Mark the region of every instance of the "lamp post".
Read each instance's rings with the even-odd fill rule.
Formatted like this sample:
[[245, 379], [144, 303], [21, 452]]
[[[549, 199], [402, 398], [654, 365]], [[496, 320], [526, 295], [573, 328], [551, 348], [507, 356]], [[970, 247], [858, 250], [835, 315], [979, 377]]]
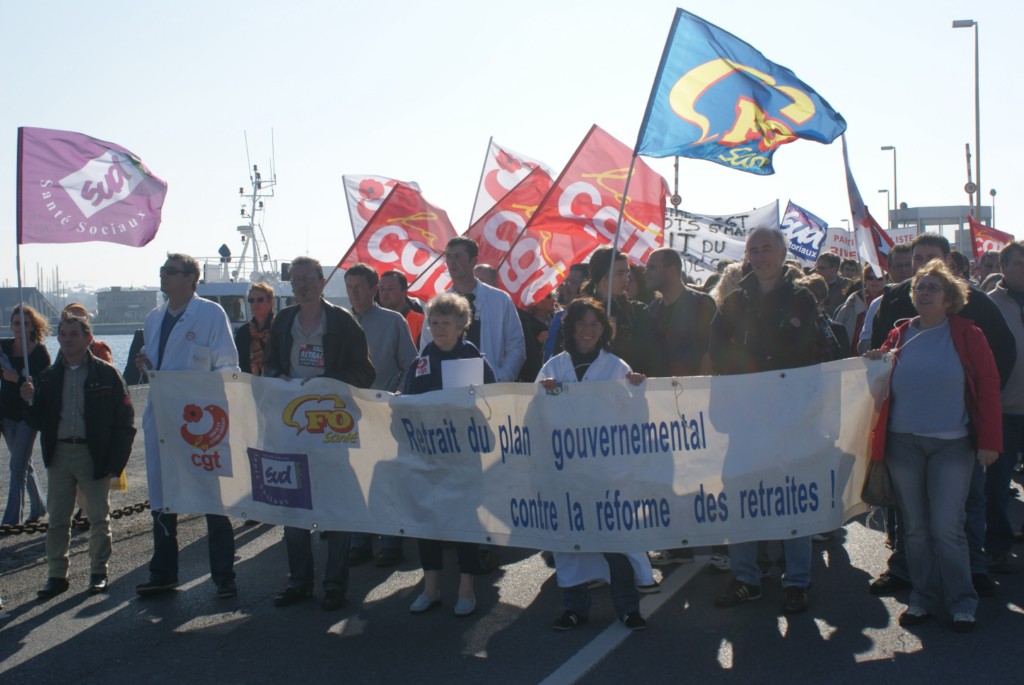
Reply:
[[840, 220], [847, 225], [845, 230], [849, 232], [851, 229], [850, 220], [845, 218]]
[[991, 222], [991, 227], [994, 228], [996, 227], [995, 221], [996, 215], [996, 200], [995, 202], [996, 194], [996, 189], [990, 189], [990, 195], [992, 199], [992, 210], [990, 222]]
[[974, 182], [980, 190], [976, 195], [975, 219], [981, 221], [981, 159], [980, 136], [980, 92], [979, 69], [979, 46], [978, 23], [974, 20], [955, 20], [951, 23], [953, 28], [974, 28], [975, 46], [975, 125], [976, 132], [975, 149], [976, 170]]
[[890, 200], [889, 189], [881, 189], [877, 192], [886, 194], [887, 208], [887, 212], [889, 215], [889, 221], [888, 223], [890, 231], [893, 226], [892, 217], [889, 200]]
[[[898, 198], [897, 173], [897, 156], [896, 147], [891, 145], [881, 146], [881, 151], [892, 151], [893, 155], [893, 191], [892, 195], [893, 201], [893, 206], [897, 213], [899, 209]], [[897, 224], [894, 219], [890, 224], [890, 227]]]

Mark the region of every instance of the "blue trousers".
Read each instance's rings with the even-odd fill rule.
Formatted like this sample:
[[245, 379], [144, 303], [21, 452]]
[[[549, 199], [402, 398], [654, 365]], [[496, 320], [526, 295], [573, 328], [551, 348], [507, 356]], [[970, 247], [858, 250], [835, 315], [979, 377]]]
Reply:
[[47, 513], [44, 499], [31, 460], [37, 433], [23, 421], [3, 419], [3, 435], [10, 453], [10, 477], [8, 498], [2, 521], [3, 525], [14, 525], [22, 523], [26, 488], [28, 493], [29, 507], [29, 518], [39, 518]]
[[[154, 523], [153, 529], [154, 551], [149, 566], [151, 577], [156, 580], [164, 582], [178, 581], [178, 557], [179, 553], [176, 534], [177, 524], [177, 514], [152, 512]], [[212, 580], [218, 585], [234, 579], [235, 575], [233, 570], [235, 546], [234, 541], [234, 532], [229, 519], [225, 516], [207, 514], [208, 544]]]
[[[305, 591], [312, 590], [314, 583], [314, 569], [312, 543], [310, 529], [284, 526], [284, 540], [288, 557], [289, 575], [289, 586]], [[329, 531], [327, 537], [327, 557], [323, 583], [324, 590], [339, 590], [343, 593], [347, 591], [349, 574], [348, 557], [351, 541], [351, 534], [346, 532]]]

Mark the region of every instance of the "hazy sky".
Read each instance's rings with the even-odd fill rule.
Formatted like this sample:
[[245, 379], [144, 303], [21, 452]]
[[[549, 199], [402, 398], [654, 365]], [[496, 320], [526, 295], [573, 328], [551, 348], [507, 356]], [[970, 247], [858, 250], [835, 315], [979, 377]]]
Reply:
[[[238, 255], [239, 189], [248, 179], [244, 131], [252, 160], [269, 172], [271, 127], [276, 139], [277, 196], [268, 203], [264, 223], [273, 259], [285, 260], [305, 253], [335, 264], [352, 240], [342, 191], [341, 174], [379, 174], [418, 182], [428, 200], [446, 210], [460, 233], [468, 223], [488, 137], [560, 170], [591, 125], [597, 123], [632, 148], [677, 2], [650, 0], [521, 0], [515, 3], [444, 0], [425, 2], [278, 1], [141, 3], [113, 1], [36, 3], [0, 0], [0, 161], [0, 227], [10, 249], [0, 251], [0, 280], [14, 284], [16, 127], [29, 126], [74, 130], [117, 143], [135, 152], [169, 187], [160, 234], [143, 250], [92, 242], [76, 246], [26, 245], [21, 255], [32, 286], [37, 263], [49, 272], [54, 265], [72, 286], [153, 285], [167, 250], [211, 257], [224, 242]], [[866, 202], [884, 224], [886, 196], [876, 190], [892, 187], [892, 155], [879, 147], [897, 146], [899, 200], [913, 206], [967, 204], [965, 142], [974, 147], [974, 30], [950, 28], [953, 19], [976, 19], [981, 35], [982, 181], [985, 203], [996, 188], [996, 227], [1014, 234], [1023, 214], [1018, 199], [1023, 176], [1011, 168], [1024, 152], [1024, 136], [1017, 130], [1024, 104], [1018, 67], [1020, 8], [1008, 0], [829, 3], [817, 1], [692, 0], [681, 6], [745, 40], [813, 86], [847, 121], [852, 168]], [[762, 178], [698, 160], [681, 160], [681, 209], [720, 215], [791, 199], [837, 226], [850, 217], [839, 142], [829, 146], [797, 141], [775, 154], [776, 175]], [[652, 160], [653, 165], [672, 183], [672, 160]]]

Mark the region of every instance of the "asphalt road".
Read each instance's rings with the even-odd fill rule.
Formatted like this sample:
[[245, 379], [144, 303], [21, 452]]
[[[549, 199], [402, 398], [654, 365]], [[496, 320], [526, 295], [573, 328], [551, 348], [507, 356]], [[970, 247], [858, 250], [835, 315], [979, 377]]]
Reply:
[[[407, 613], [421, 579], [414, 542], [406, 541], [406, 561], [396, 569], [379, 569], [369, 564], [352, 569], [347, 608], [329, 613], [319, 609], [319, 588], [313, 600], [285, 608], [273, 607], [272, 597], [286, 582], [286, 563], [280, 527], [236, 525], [238, 598], [216, 599], [209, 574], [202, 516], [185, 516], [179, 528], [182, 586], [172, 595], [140, 600], [133, 588], [148, 577], [151, 523], [148, 511], [115, 520], [110, 591], [93, 597], [85, 593], [88, 574], [85, 533], [73, 535], [70, 591], [48, 602], [38, 601], [35, 593], [47, 579], [42, 534], [0, 536], [0, 587], [7, 609], [0, 621], [0, 683], [210, 683], [345, 682], [588, 683], [662, 682], [767, 683], [958, 683], [1015, 684], [1024, 681], [1024, 547], [1017, 547], [1012, 573], [994, 577], [1000, 586], [994, 597], [982, 599], [974, 634], [954, 634], [947, 619], [934, 620], [908, 630], [895, 623], [906, 597], [878, 598], [867, 593], [868, 581], [883, 569], [887, 554], [881, 533], [860, 520], [850, 522], [829, 541], [815, 544], [811, 606], [804, 615], [781, 618], [782, 591], [775, 580], [766, 581], [763, 599], [726, 611], [712, 606], [730, 576], [709, 569], [702, 554], [695, 563], [666, 568], [662, 592], [642, 599], [649, 630], [631, 634], [616, 621], [605, 589], [595, 590], [591, 622], [569, 633], [553, 633], [549, 624], [562, 610], [552, 571], [530, 550], [504, 549], [502, 569], [477, 581], [478, 611], [464, 620], [452, 616], [456, 579], [453, 557], [445, 560], [444, 606], [421, 616]], [[129, 471], [129, 491], [111, 496], [115, 509], [147, 499], [140, 438]], [[1024, 520], [1024, 503], [1018, 498], [1011, 502], [1015, 524]], [[327, 545], [315, 540], [318, 572]], [[6, 472], [0, 483], [6, 493]]]

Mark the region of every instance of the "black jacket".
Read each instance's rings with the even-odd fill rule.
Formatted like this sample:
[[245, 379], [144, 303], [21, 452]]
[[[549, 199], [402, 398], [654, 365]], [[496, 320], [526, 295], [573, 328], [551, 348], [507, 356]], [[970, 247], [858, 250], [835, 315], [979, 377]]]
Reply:
[[[134, 424], [134, 409], [124, 381], [115, 368], [87, 352], [86, 360], [87, 368], [84, 390], [85, 436], [94, 467], [94, 479], [120, 475], [129, 460], [136, 431]], [[39, 376], [32, 405], [25, 408], [25, 419], [32, 428], [40, 431], [44, 464], [50, 466], [56, 447], [62, 408], [64, 375], [65, 369], [63, 361], [46, 368]]]
[[[369, 388], [375, 380], [376, 372], [370, 360], [366, 336], [361, 326], [347, 310], [324, 301], [323, 305], [326, 313], [326, 325], [324, 333], [324, 346], [325, 366], [323, 376], [341, 381], [355, 387]], [[275, 317], [271, 329], [269, 345], [264, 358], [263, 375], [273, 377], [281, 375], [289, 375], [291, 350], [293, 341], [291, 329], [299, 310], [298, 304], [282, 309]]]
[[[1016, 361], [1016, 342], [1000, 310], [983, 291], [969, 283], [970, 292], [967, 303], [958, 315], [972, 321], [984, 334], [993, 354], [1000, 377], [1002, 387], [1006, 385]], [[872, 324], [871, 349], [879, 349], [900, 320], [912, 318], [917, 315], [911, 297], [912, 278], [901, 283], [886, 286], [878, 310]]]
[[710, 350], [713, 367], [717, 374], [739, 374], [799, 367], [813, 364], [818, 361], [816, 350], [817, 326], [817, 306], [815, 298], [807, 289], [795, 286], [794, 281], [801, 274], [787, 266], [780, 285], [768, 293], [761, 293], [755, 273], [749, 274], [741, 280], [739, 288], [728, 295], [712, 321]]

